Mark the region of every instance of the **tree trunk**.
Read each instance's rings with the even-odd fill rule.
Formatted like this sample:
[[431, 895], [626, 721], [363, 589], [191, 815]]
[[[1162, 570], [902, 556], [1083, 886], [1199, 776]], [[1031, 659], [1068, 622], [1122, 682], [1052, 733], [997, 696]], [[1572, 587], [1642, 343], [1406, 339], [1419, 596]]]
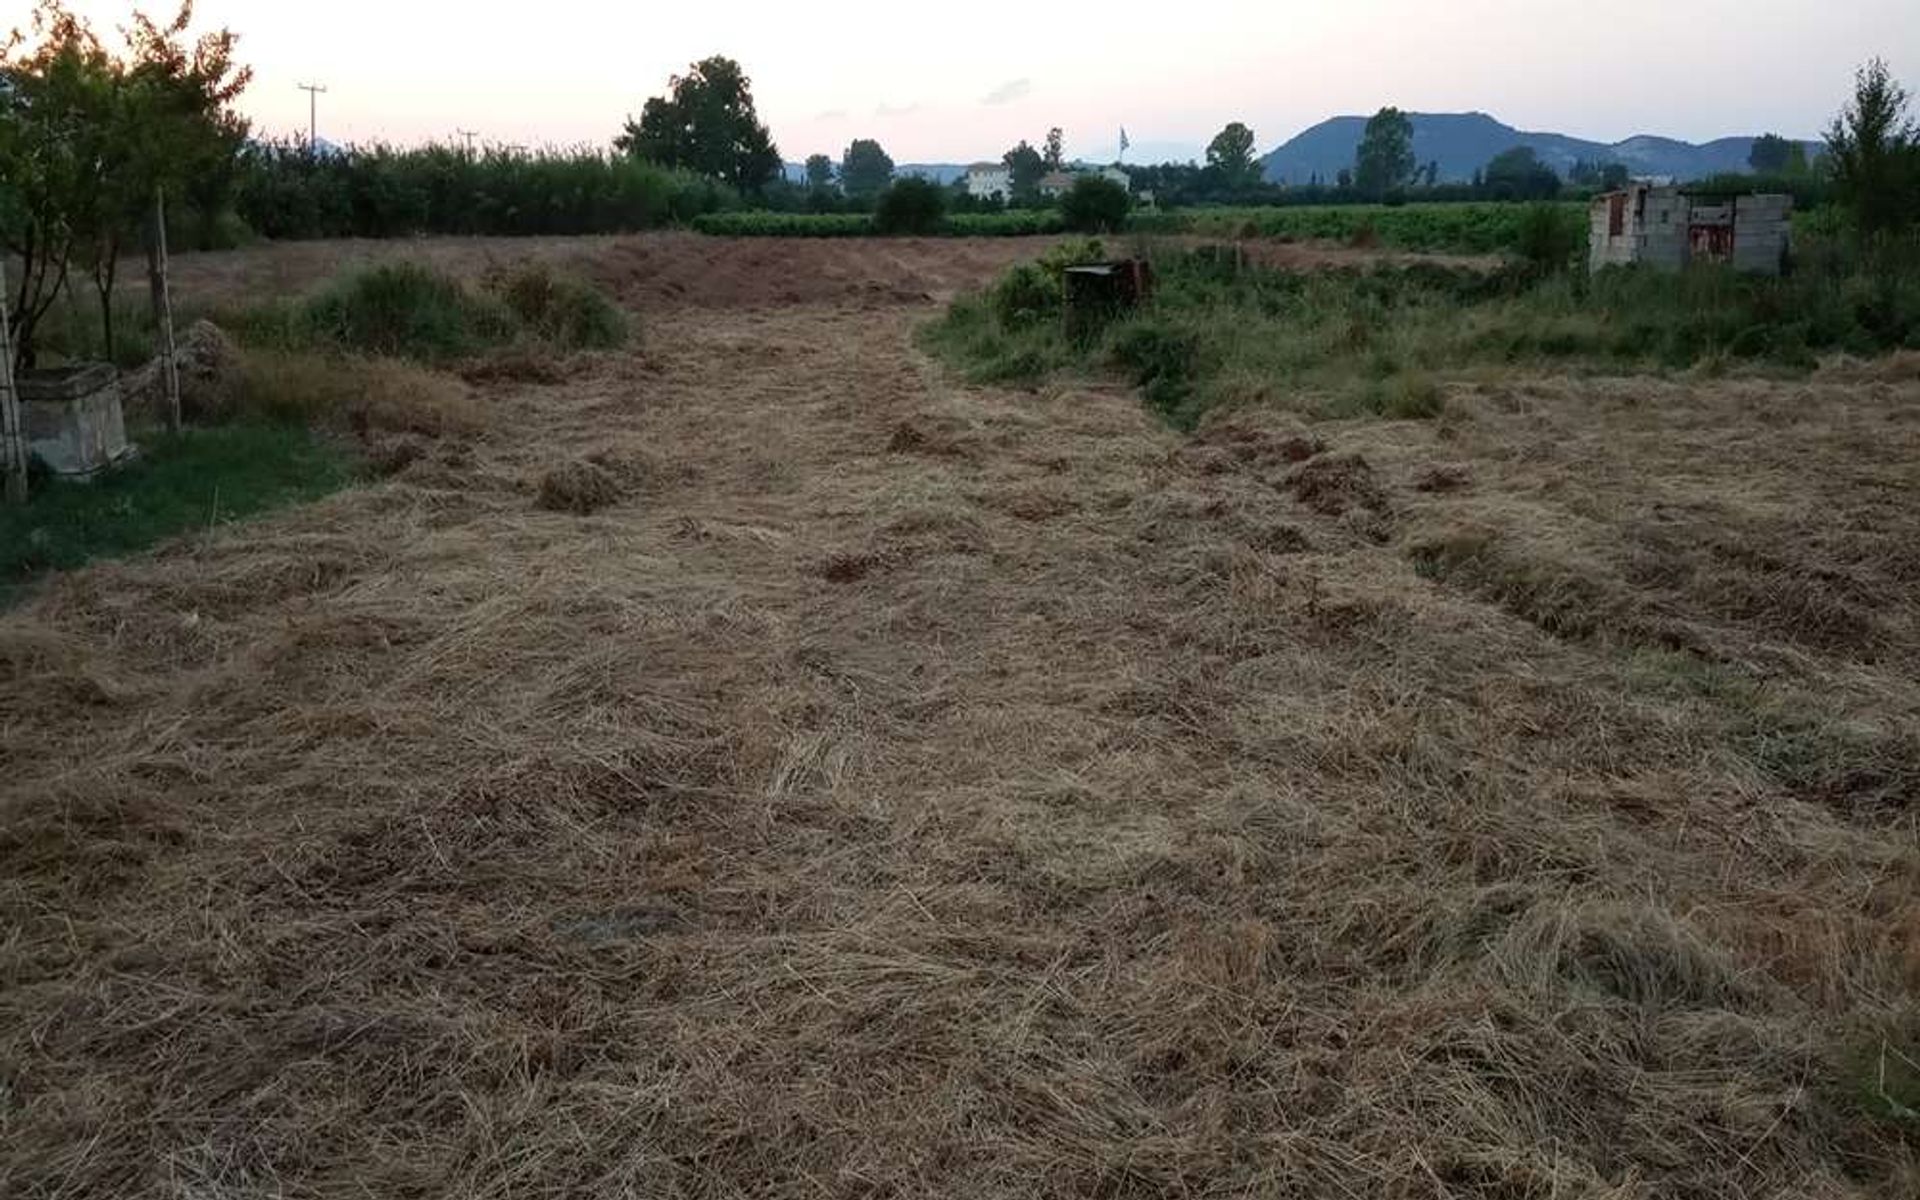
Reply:
[[103, 345], [103, 356], [107, 362], [115, 362], [115, 345], [116, 341], [112, 298], [117, 270], [118, 245], [113, 245], [103, 251], [103, 261], [95, 270], [95, 284], [101, 310]]
[[28, 497], [26, 441], [22, 416], [14, 383], [12, 346], [5, 295], [5, 259], [0, 256], [0, 475], [4, 476], [5, 499], [11, 504], [24, 504]]

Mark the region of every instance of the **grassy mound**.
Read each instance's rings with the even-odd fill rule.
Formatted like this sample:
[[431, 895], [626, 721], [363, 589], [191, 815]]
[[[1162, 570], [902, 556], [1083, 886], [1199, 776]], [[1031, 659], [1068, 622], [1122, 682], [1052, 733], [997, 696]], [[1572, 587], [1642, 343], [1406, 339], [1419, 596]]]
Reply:
[[477, 291], [454, 277], [417, 263], [397, 262], [366, 268], [345, 276], [306, 301], [254, 310], [241, 316], [237, 323], [246, 341], [281, 350], [322, 350], [437, 363], [476, 356], [530, 342], [559, 352], [610, 348], [623, 344], [629, 332], [627, 317], [603, 293], [583, 282], [561, 276], [539, 263], [491, 273]]

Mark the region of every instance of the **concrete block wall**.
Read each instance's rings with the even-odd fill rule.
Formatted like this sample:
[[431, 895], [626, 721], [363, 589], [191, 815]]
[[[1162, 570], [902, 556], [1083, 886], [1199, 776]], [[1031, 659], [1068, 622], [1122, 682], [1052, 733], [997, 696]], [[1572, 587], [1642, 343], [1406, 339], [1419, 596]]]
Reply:
[[1610, 197], [1597, 197], [1590, 208], [1590, 269], [1596, 271], [1608, 266], [1639, 263], [1667, 270], [1683, 270], [1691, 260], [1691, 229], [1698, 225], [1731, 225], [1734, 238], [1733, 264], [1738, 270], [1776, 275], [1791, 237], [1792, 196], [1772, 195], [1742, 197], [1735, 201], [1695, 201], [1677, 188], [1630, 189], [1626, 194], [1626, 218], [1621, 236], [1611, 235]]
[[1617, 236], [1612, 234], [1611, 197], [1604, 195], [1596, 198], [1590, 205], [1589, 264], [1591, 272], [1605, 267], [1630, 265], [1640, 258], [1642, 237], [1633, 222], [1634, 196], [1629, 192], [1623, 232]]
[[1688, 256], [1688, 198], [1673, 189], [1655, 189], [1648, 193], [1644, 207], [1645, 238], [1640, 261], [1663, 269], [1678, 270], [1685, 266]]
[[1737, 205], [1735, 220], [1735, 246], [1733, 265], [1738, 271], [1762, 274], [1778, 274], [1785, 254], [1791, 242], [1792, 196], [1782, 194], [1742, 197]]

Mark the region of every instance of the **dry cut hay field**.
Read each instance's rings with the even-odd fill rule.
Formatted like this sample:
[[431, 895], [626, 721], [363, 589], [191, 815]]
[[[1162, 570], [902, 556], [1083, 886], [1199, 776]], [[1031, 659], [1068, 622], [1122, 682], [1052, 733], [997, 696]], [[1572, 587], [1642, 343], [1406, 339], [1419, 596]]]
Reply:
[[[1513, 379], [1452, 386], [1440, 421], [1298, 424], [1252, 411], [1176, 436], [1124, 391], [1089, 385], [1031, 394], [961, 387], [912, 348], [929, 296], [982, 279], [1020, 248], [952, 242], [733, 246], [636, 239], [564, 250], [618, 265], [647, 327], [643, 346], [538, 377], [470, 383], [479, 422], [396, 458], [397, 472], [319, 503], [58, 578], [0, 621], [0, 1190], [8, 1196], [915, 1197], [1910, 1197], [1920, 1193], [1920, 808], [1920, 372], [1899, 361], [1793, 381]], [[297, 275], [276, 249], [206, 267], [210, 281]]]

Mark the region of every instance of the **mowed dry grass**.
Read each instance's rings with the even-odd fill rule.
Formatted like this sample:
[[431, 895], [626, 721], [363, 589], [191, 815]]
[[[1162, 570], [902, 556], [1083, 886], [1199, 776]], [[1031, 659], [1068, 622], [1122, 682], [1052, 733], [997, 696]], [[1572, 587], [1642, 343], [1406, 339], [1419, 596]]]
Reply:
[[1798, 382], [1516, 381], [1453, 388], [1441, 422], [1293, 425], [1282, 414], [1242, 413], [1181, 438], [1117, 388], [1008, 392], [961, 387], [911, 348], [927, 308], [856, 293], [818, 303], [650, 307], [642, 350], [582, 361], [550, 383], [481, 382], [482, 431], [443, 436], [391, 476], [321, 503], [59, 578], [0, 624], [0, 1195], [840, 1196], [1905, 1197], [1920, 1191], [1913, 1125], [1867, 1111], [1909, 1091], [1920, 1033], [1920, 600], [1920, 388], [1903, 365]]

